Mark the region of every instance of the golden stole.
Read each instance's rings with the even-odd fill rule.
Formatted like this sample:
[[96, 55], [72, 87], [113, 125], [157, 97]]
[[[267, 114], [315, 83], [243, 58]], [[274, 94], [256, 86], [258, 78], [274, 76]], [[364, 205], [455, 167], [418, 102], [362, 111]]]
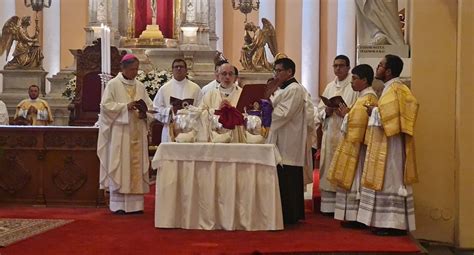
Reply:
[[358, 98], [353, 107], [348, 113], [347, 126], [347, 132], [337, 147], [329, 169], [328, 180], [335, 185], [346, 190], [350, 190], [353, 182], [356, 171], [359, 158], [360, 147], [364, 140], [366, 130], [368, 121], [367, 108], [363, 105], [368, 105], [377, 106], [377, 97], [373, 94], [368, 94]]
[[367, 128], [366, 141], [368, 145], [362, 178], [362, 186], [378, 191], [382, 190], [385, 172], [387, 153], [387, 138], [396, 135], [401, 134], [405, 144], [405, 153], [406, 155], [404, 171], [404, 182], [406, 185], [418, 182], [418, 175], [416, 165], [413, 135], [416, 118], [419, 105], [407, 86], [401, 83], [395, 82], [380, 99], [378, 108], [380, 113], [383, 129], [379, 127], [371, 127]]

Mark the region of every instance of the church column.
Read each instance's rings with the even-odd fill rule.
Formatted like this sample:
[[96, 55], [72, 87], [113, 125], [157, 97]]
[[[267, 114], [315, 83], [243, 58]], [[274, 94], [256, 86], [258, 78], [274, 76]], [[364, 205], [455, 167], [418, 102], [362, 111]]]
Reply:
[[[15, 15], [16, 11], [15, 2], [15, 0], [4, 0], [0, 1], [0, 24], [3, 26], [7, 20], [11, 17]], [[7, 62], [5, 59], [6, 59], [4, 55], [3, 55], [1, 56], [0, 57], [0, 70], [3, 70], [3, 68]], [[3, 90], [3, 75], [0, 74], [0, 94]], [[12, 50], [10, 52], [10, 56], [13, 52], [14, 48], [12, 46]]]
[[[44, 69], [48, 72], [47, 77], [51, 77], [60, 71], [60, 58], [61, 54], [60, 49], [61, 42], [60, 37], [60, 21], [61, 17], [60, 8], [61, 1], [54, 1], [50, 8], [43, 8], [43, 42], [42, 44], [44, 57], [43, 64]], [[45, 90], [47, 94], [51, 89], [49, 80], [46, 80], [46, 86]]]
[[[276, 15], [276, 1], [274, 0], [261, 0], [260, 2], [259, 15], [259, 24], [262, 29], [263, 25], [261, 21], [262, 18], [265, 18], [270, 21], [271, 24], [276, 27], [275, 17]], [[267, 59], [271, 62], [273, 62], [274, 58], [270, 50], [267, 45], [265, 46]]]
[[[216, 50], [222, 52], [223, 52], [223, 21], [224, 23], [223, 16], [223, 11], [224, 13], [223, 6], [223, 0], [215, 0], [215, 21], [214, 19], [215, 34], [217, 38], [216, 45]], [[211, 9], [211, 13], [212, 15], [212, 11]]]
[[337, 55], [341, 54], [345, 55], [349, 58], [351, 63], [351, 67], [354, 67], [356, 63], [355, 59], [356, 51], [356, 15], [356, 7], [354, 1], [338, 0], [337, 19]]
[[319, 57], [320, 39], [319, 35], [320, 25], [320, 0], [303, 0], [302, 5], [302, 42], [301, 47], [302, 51], [301, 72], [302, 84], [312, 96], [313, 103], [316, 103], [316, 101], [319, 97]]
[[[89, 21], [87, 27], [85, 28], [86, 32], [86, 44], [91, 45], [94, 40], [100, 37], [100, 33], [99, 29], [101, 24], [111, 26], [112, 24], [111, 20], [112, 8], [112, 4], [111, 0], [89, 0]], [[116, 29], [112, 27], [113, 32], [115, 33]], [[114, 44], [114, 41], [111, 42]]]

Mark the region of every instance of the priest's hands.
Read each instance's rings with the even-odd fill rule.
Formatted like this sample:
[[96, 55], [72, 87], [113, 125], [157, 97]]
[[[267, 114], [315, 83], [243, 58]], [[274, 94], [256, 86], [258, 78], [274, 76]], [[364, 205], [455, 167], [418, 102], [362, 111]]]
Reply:
[[364, 105], [367, 109], [367, 112], [368, 116], [371, 116], [372, 112], [372, 110], [376, 107], [371, 105], [366, 104]]
[[137, 108], [136, 105], [137, 105], [136, 101], [133, 101], [127, 104], [127, 108], [129, 111], [134, 110], [138, 109]]
[[37, 114], [37, 110], [34, 106], [30, 106], [28, 109], [27, 113], [28, 115], [32, 114], [34, 114], [32, 115]]
[[345, 104], [341, 103], [340, 103], [338, 108], [336, 110], [336, 114], [341, 117], [344, 118], [344, 117], [349, 111], [350, 110]]
[[326, 116], [327, 117], [331, 116], [334, 112], [336, 108], [328, 107], [325, 108]]
[[219, 109], [221, 109], [225, 106], [228, 105], [226, 106], [231, 106], [231, 104], [228, 100], [224, 99], [225, 100], [222, 100], [220, 104]]
[[265, 98], [270, 98], [271, 95], [282, 85], [283, 81], [282, 81], [277, 78], [271, 78], [267, 80], [267, 85], [265, 93]]

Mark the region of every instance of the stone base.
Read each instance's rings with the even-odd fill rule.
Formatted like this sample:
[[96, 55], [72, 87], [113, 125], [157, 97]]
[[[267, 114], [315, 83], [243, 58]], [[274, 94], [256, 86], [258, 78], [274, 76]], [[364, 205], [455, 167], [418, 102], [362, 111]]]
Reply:
[[28, 90], [29, 86], [35, 84], [39, 86], [40, 90], [43, 95], [45, 94], [45, 77], [47, 72], [43, 70], [1, 70], [0, 72], [3, 76], [3, 91], [0, 95], [0, 98], [7, 106], [8, 113], [10, 117], [13, 117], [15, 113], [17, 104], [22, 100], [28, 98]]
[[358, 45], [357, 50], [357, 57], [360, 58], [381, 58], [388, 54], [398, 55], [399, 57], [404, 58], [409, 58], [410, 54], [408, 45]]
[[268, 79], [273, 77], [273, 73], [271, 72], [262, 72], [244, 71], [240, 71], [239, 74], [239, 83], [242, 87], [243, 86], [247, 84], [266, 84]]
[[48, 78], [51, 84], [51, 91], [43, 99], [47, 101], [51, 108], [54, 120], [52, 125], [59, 126], [67, 126], [69, 122], [70, 111], [68, 109], [70, 102], [66, 97], [62, 96], [63, 91], [65, 90], [66, 84], [74, 75], [72, 71], [67, 70], [63, 70], [50, 78]]
[[34, 84], [38, 85], [42, 94], [45, 95], [45, 78], [48, 72], [41, 70], [1, 70], [0, 72], [3, 76], [3, 94], [21, 94], [23, 98], [28, 95], [28, 87]]

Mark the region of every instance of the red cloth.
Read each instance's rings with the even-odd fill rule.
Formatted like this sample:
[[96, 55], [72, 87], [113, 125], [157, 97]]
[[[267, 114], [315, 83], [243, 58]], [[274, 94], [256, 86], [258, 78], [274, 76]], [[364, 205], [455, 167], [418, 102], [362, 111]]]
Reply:
[[150, 1], [148, 0], [136, 0], [135, 3], [135, 37], [138, 38], [142, 32], [146, 29], [146, 25], [151, 23], [152, 22], [151, 9]]
[[236, 127], [234, 126], [239, 126], [244, 124], [244, 119], [242, 114], [236, 108], [226, 104], [220, 110], [216, 110], [214, 114], [220, 115], [219, 119], [219, 123], [221, 123], [225, 129], [233, 129]]
[[158, 0], [157, 3], [157, 23], [159, 26], [165, 38], [173, 38], [174, 31], [173, 26], [173, 11], [174, 13], [173, 4], [173, 0]]

